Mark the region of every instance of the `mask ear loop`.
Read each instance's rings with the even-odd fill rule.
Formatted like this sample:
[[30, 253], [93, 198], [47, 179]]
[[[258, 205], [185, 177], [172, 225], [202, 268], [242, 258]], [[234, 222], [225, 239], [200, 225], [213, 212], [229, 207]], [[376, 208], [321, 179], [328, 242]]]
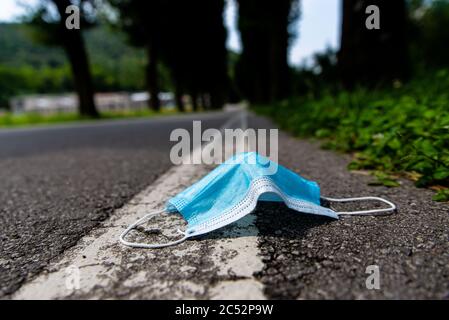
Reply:
[[185, 236], [178, 240], [163, 244], [148, 244], [142, 243], [128, 242], [125, 238], [128, 233], [133, 229], [149, 220], [153, 217], [162, 213], [166, 211], [165, 209], [157, 211], [147, 214], [125, 229], [121, 234], [119, 238], [122, 244], [130, 247], [137, 248], [150, 248], [148, 249], [161, 248], [166, 247], [178, 244], [184, 241], [188, 238], [188, 234], [178, 229], [177, 232], [182, 234]]
[[320, 197], [324, 200], [331, 202], [338, 202], [340, 203], [353, 202], [369, 200], [380, 201], [390, 206], [388, 208], [368, 210], [355, 211], [345, 212], [336, 212], [338, 216], [343, 215], [387, 215], [393, 213], [396, 209], [396, 205], [389, 201], [385, 199], [378, 197], [365, 197], [349, 198], [335, 199], [337, 198]]

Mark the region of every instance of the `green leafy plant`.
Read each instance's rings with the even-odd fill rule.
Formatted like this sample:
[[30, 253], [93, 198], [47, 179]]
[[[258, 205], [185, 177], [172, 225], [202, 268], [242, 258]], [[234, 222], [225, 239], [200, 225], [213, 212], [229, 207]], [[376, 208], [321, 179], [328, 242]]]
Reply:
[[376, 179], [373, 183], [394, 187], [399, 185], [395, 177], [400, 174], [413, 178], [417, 186], [422, 187], [438, 186], [440, 190], [434, 198], [438, 201], [449, 201], [449, 117], [449, 72], [443, 70], [433, 75], [421, 78], [404, 85], [376, 91], [371, 91], [361, 88], [352, 92], [343, 91], [335, 95], [325, 94], [318, 99], [308, 98], [296, 98], [274, 107], [255, 107], [256, 111], [273, 118], [284, 129], [298, 136], [324, 139], [323, 147], [353, 153], [355, 158], [348, 168], [360, 170], [371, 170]]

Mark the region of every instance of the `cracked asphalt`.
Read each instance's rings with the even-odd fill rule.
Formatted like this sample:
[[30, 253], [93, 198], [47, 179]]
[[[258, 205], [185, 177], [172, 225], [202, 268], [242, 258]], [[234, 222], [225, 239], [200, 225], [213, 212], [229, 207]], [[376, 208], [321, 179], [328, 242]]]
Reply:
[[[337, 221], [323, 217], [299, 214], [280, 204], [260, 203], [253, 217], [258, 230], [257, 246], [264, 266], [252, 276], [263, 285], [263, 294], [270, 299], [449, 299], [449, 205], [431, 201], [432, 191], [415, 188], [410, 181], [401, 180], [401, 187], [369, 186], [370, 176], [361, 172], [350, 172], [346, 169], [351, 157], [320, 149], [319, 142], [299, 140], [281, 132], [279, 142], [279, 163], [319, 183], [325, 196], [346, 197], [373, 195], [387, 198], [398, 205], [398, 213], [388, 216], [344, 217]], [[139, 120], [99, 125], [76, 126], [68, 128], [0, 132], [0, 254], [0, 297], [7, 297], [49, 264], [50, 259], [59, 255], [91, 230], [100, 237], [103, 230], [95, 227], [169, 168], [169, 132], [176, 127], [191, 128], [192, 117], [170, 119]], [[107, 291], [97, 286], [86, 294], [74, 295], [69, 298], [180, 298], [207, 299], [213, 296], [212, 287], [221, 281], [244, 281], [245, 277], [219, 273], [213, 255], [227, 260], [232, 252], [216, 252], [220, 247], [216, 241], [232, 242], [234, 225], [183, 243], [179, 246], [157, 251], [147, 251], [114, 249], [122, 260], [117, 276], [120, 281], [112, 284]], [[380, 290], [367, 290], [366, 285], [366, 266], [378, 265], [380, 273]], [[206, 121], [208, 127], [220, 127], [230, 115], [218, 113], [211, 115], [195, 116]], [[249, 116], [249, 128], [273, 128], [273, 124], [264, 118]], [[162, 219], [163, 225], [172, 223]]]

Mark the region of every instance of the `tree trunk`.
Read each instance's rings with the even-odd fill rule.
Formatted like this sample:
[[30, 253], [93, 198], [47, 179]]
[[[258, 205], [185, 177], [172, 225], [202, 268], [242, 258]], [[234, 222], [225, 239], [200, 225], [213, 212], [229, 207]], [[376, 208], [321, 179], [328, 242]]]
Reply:
[[183, 99], [183, 94], [179, 81], [175, 81], [175, 101], [178, 111], [183, 112], [185, 112], [185, 107]]
[[[341, 47], [338, 57], [339, 72], [345, 86], [350, 88], [359, 83], [367, 85], [377, 85], [382, 82], [406, 78], [408, 74], [408, 56], [406, 38], [406, 7], [405, 0], [396, 0], [392, 1], [382, 0], [343, 0], [343, 17]], [[369, 5], [375, 5], [379, 7], [380, 13], [380, 29], [368, 30], [365, 24], [369, 15], [365, 11]]]
[[199, 108], [198, 103], [198, 94], [196, 90], [193, 90], [191, 94], [192, 105], [193, 111], [197, 112]]
[[149, 105], [152, 110], [156, 111], [160, 110], [159, 87], [158, 82], [158, 72], [157, 68], [158, 60], [158, 49], [154, 37], [150, 38], [147, 50], [148, 54], [147, 76], [147, 80], [148, 88], [150, 96], [150, 101]]
[[207, 101], [205, 100], [207, 100], [204, 93], [201, 93], [199, 96], [199, 101], [200, 99], [199, 103], [203, 109], [204, 110], [208, 110], [209, 108], [208, 104], [207, 106]]
[[285, 24], [285, 29], [275, 34], [271, 35], [271, 45], [270, 62], [269, 66], [270, 70], [270, 101], [275, 101], [286, 98], [290, 94], [289, 85], [289, 69], [287, 59], [288, 61], [288, 31], [287, 33], [288, 23]]
[[94, 102], [94, 92], [87, 54], [81, 31], [77, 29], [67, 29], [65, 25], [65, 17], [68, 15], [65, 13], [66, 7], [72, 4], [69, 0], [53, 0], [61, 17], [60, 24], [62, 45], [68, 57], [71, 67], [75, 89], [77, 93], [79, 101], [79, 112], [81, 116], [98, 117], [99, 115]]
[[216, 110], [222, 109], [225, 103], [225, 98], [223, 92], [219, 89], [221, 88], [216, 88], [210, 92], [210, 108]]
[[243, 48], [237, 65], [236, 76], [239, 88], [242, 92], [251, 102], [265, 104], [288, 97], [289, 92], [289, 70], [287, 56], [290, 35], [289, 31], [290, 19], [290, 14], [294, 1], [290, 0], [269, 1], [247, 0], [239, 0], [239, 27]]

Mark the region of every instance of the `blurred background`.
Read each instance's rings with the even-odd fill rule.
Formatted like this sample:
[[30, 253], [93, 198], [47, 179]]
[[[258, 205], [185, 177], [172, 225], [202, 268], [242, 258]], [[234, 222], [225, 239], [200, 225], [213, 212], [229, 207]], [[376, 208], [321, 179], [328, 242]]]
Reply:
[[[378, 170], [379, 183], [394, 186], [396, 182], [391, 172], [405, 172], [421, 186], [434, 186], [439, 191], [437, 199], [448, 200], [449, 156], [449, 119], [448, 112], [449, 72], [449, 1], [445, 0], [275, 0], [199, 0], [193, 1], [171, 0], [34, 0], [26, 1], [2, 0], [0, 10], [0, 126], [9, 126], [82, 119], [139, 116], [220, 109], [227, 103], [247, 101], [255, 111], [273, 118], [284, 129], [296, 135], [324, 138], [328, 147], [353, 153], [356, 157], [352, 168]], [[66, 28], [66, 7], [75, 4], [81, 9], [80, 30]], [[370, 4], [380, 8], [380, 29], [368, 30], [365, 23], [369, 15], [365, 11]]]
[[[14, 112], [31, 111], [44, 112], [57, 111], [73, 112], [77, 105], [81, 115], [97, 116], [99, 111], [117, 108], [148, 108], [157, 112], [161, 107], [176, 107], [179, 111], [220, 108], [225, 102], [245, 100], [258, 104], [266, 104], [297, 96], [312, 94], [317, 95], [327, 90], [350, 89], [357, 85], [374, 87], [389, 86], [446, 68], [449, 62], [448, 49], [449, 32], [445, 28], [449, 19], [449, 1], [401, 0], [394, 1], [324, 0], [240, 1], [236, 0], [198, 1], [191, 3], [184, 1], [90, 0], [77, 1], [73, 0], [6, 0], [1, 3], [0, 29], [0, 109]], [[367, 5], [378, 3], [381, 14], [381, 30], [368, 30], [365, 26]], [[81, 9], [81, 30], [69, 30], [64, 26], [69, 15], [64, 9], [73, 3]]]

